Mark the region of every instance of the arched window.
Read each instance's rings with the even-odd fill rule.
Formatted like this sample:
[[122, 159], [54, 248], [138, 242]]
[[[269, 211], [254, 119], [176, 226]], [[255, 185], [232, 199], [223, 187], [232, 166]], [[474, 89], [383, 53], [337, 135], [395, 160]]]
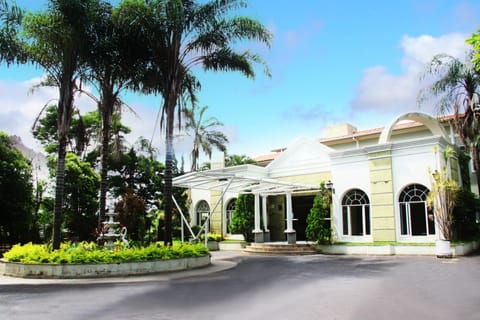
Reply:
[[371, 234], [370, 212], [369, 205], [369, 198], [364, 191], [357, 189], [352, 189], [346, 193], [342, 200], [343, 235], [352, 236], [363, 236]]
[[231, 225], [234, 209], [235, 211], [236, 198], [232, 198], [227, 204], [226, 209], [226, 224], [227, 234], [231, 234]]
[[420, 236], [435, 235], [435, 228], [433, 216], [433, 212], [428, 210], [427, 204], [426, 202], [429, 191], [425, 186], [418, 184], [411, 184], [403, 189], [399, 197], [400, 215], [400, 227], [401, 235], [408, 236]]
[[[204, 200], [202, 200], [197, 204], [196, 211], [196, 220], [198, 225], [202, 226], [208, 218], [210, 212], [210, 208], [208, 203]], [[208, 227], [210, 227], [210, 220], [209, 223]]]

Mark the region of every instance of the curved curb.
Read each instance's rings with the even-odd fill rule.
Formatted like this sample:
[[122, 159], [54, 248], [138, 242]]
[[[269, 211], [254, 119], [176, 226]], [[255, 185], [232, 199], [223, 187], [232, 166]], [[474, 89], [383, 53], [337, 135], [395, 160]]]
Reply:
[[207, 275], [231, 269], [237, 266], [236, 262], [224, 260], [214, 260], [208, 265], [204, 267], [194, 269], [178, 271], [167, 272], [152, 274], [135, 275], [119, 277], [97, 278], [58, 279], [21, 278], [17, 278], [3, 275], [0, 275], [0, 285], [80, 285], [103, 284], [130, 283], [152, 282], [159, 281], [167, 281]]
[[166, 260], [161, 260], [141, 262], [135, 262], [100, 264], [30, 264], [0, 261], [0, 274], [7, 276], [23, 278], [52, 279], [69, 279], [92, 278], [115, 277], [121, 277], [135, 275], [144, 275], [167, 272], [187, 270], [205, 267], [211, 264], [211, 258], [209, 254], [208, 256]]

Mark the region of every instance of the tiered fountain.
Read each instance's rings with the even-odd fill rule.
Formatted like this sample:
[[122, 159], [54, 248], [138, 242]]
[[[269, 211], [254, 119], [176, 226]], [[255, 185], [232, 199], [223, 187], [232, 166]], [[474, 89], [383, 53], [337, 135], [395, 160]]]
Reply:
[[116, 221], [114, 221], [114, 217], [118, 214], [114, 212], [113, 206], [109, 206], [109, 208], [107, 211], [105, 215], [109, 218], [107, 219], [108, 220], [103, 222], [104, 227], [104, 231], [98, 238], [98, 240], [105, 240], [106, 242], [105, 246], [109, 249], [113, 249], [115, 245], [115, 241], [123, 236], [119, 233], [117, 233], [118, 229], [118, 227], [120, 223]]

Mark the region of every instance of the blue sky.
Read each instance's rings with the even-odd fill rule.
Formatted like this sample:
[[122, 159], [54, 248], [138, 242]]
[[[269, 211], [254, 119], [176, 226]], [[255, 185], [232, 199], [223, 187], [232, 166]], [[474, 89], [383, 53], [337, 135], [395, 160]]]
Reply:
[[[237, 12], [258, 19], [272, 31], [274, 38], [270, 49], [254, 43], [249, 45], [250, 49], [261, 54], [270, 66], [272, 78], [266, 77], [259, 67], [256, 79], [247, 79], [238, 74], [195, 72], [203, 84], [199, 98], [200, 105], [209, 105], [208, 115], [216, 117], [225, 124], [222, 129], [229, 137], [228, 153], [256, 156], [276, 148], [285, 147], [301, 136], [321, 137], [326, 126], [347, 122], [354, 125], [360, 130], [384, 126], [400, 114], [409, 111], [422, 111], [435, 115], [432, 104], [416, 105], [416, 95], [424, 84], [419, 80], [427, 62], [438, 52], [463, 57], [466, 50], [465, 39], [480, 28], [480, 1], [430, 0], [364, 1], [278, 0], [249, 0], [249, 6]], [[34, 145], [29, 128], [40, 108], [57, 93], [53, 90], [41, 90], [27, 96], [28, 86], [37, 78], [42, 76], [41, 70], [26, 66], [9, 68], [2, 66], [0, 70], [0, 129], [21, 136], [27, 144]], [[155, 114], [161, 101], [159, 97], [148, 97], [128, 94], [124, 97], [140, 116], [125, 115], [125, 120], [133, 129], [131, 140], [140, 135], [151, 138]], [[184, 155], [187, 161], [191, 145], [188, 137], [180, 135], [176, 144], [177, 156]], [[16, 0], [21, 7], [34, 10], [44, 7], [46, 0]], [[78, 103], [86, 110], [94, 107], [88, 100], [81, 98]], [[162, 149], [160, 135], [155, 133], [154, 143]]]

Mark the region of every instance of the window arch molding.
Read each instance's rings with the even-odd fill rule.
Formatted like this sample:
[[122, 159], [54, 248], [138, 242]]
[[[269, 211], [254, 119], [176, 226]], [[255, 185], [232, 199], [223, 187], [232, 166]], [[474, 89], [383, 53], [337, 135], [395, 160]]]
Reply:
[[237, 198], [234, 197], [227, 200], [225, 206], [225, 224], [226, 232], [227, 234], [231, 234], [231, 224], [233, 216], [234, 211], [236, 206], [236, 202]]
[[435, 235], [435, 224], [433, 215], [433, 211], [428, 208], [427, 203], [427, 198], [429, 191], [427, 187], [419, 183], [412, 183], [405, 186], [400, 192], [398, 196], [399, 217], [398, 217], [400, 232], [400, 236], [405, 237], [431, 236]]
[[371, 235], [370, 201], [368, 195], [363, 190], [356, 188], [349, 190], [343, 195], [341, 204], [342, 210], [342, 230], [344, 236], [366, 236]]
[[[201, 200], [196, 204], [195, 209], [195, 213], [196, 221], [197, 225], [203, 225], [206, 220], [207, 220], [210, 213], [210, 207], [207, 201], [205, 200]], [[209, 223], [210, 225], [210, 220]]]

